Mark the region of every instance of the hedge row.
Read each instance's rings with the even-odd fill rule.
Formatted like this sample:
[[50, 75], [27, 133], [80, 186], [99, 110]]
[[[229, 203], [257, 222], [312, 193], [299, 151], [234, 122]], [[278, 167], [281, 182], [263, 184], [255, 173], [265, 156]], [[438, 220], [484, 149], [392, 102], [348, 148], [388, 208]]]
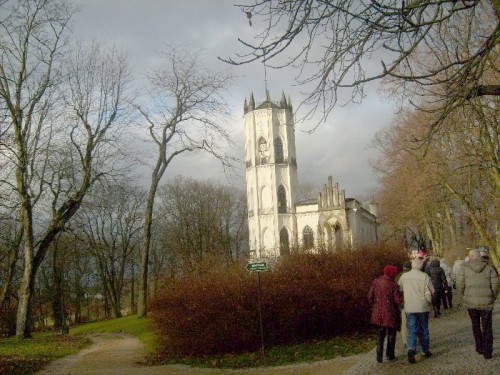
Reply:
[[[368, 326], [370, 310], [366, 297], [371, 281], [381, 273], [384, 266], [389, 263], [400, 266], [407, 256], [404, 252], [392, 249], [366, 248], [360, 250], [313, 254], [296, 254], [281, 258], [271, 270], [260, 274], [262, 310], [265, 343], [266, 347], [278, 344], [292, 344], [314, 339], [327, 339], [339, 334], [365, 330]], [[161, 293], [152, 301], [151, 312], [161, 346], [161, 352], [167, 356], [193, 356], [254, 351], [260, 347], [260, 337], [257, 286], [257, 273], [247, 273], [244, 264], [235, 264], [222, 269], [212, 265], [200, 276], [186, 276], [182, 280], [165, 282]]]

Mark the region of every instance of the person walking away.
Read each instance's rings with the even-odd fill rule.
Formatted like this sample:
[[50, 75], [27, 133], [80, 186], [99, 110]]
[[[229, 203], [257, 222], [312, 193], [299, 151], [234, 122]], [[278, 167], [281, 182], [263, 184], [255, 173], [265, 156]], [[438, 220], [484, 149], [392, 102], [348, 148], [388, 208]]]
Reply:
[[481, 258], [487, 263], [494, 268], [498, 276], [498, 271], [496, 267], [490, 262], [489, 251], [486, 247], [482, 247], [480, 248], [479, 249]]
[[402, 301], [402, 296], [398, 286], [394, 279], [398, 274], [398, 269], [393, 265], [386, 265], [383, 270], [383, 275], [373, 280], [368, 295], [368, 299], [373, 308], [370, 322], [378, 327], [378, 334], [376, 356], [378, 364], [383, 362], [383, 350], [385, 337], [387, 336], [386, 358], [389, 362], [395, 360], [396, 331], [400, 329], [399, 309], [399, 305]]
[[430, 341], [428, 326], [428, 322], [430, 307], [434, 290], [430, 277], [426, 273], [422, 271], [423, 261], [422, 259], [417, 258], [412, 261], [412, 270], [403, 274], [399, 280], [399, 285], [400, 289], [403, 293], [408, 333], [407, 346], [407, 355], [409, 363], [416, 363], [415, 359], [417, 342], [417, 336], [420, 336], [420, 343], [424, 357], [429, 358], [432, 354], [429, 349]]
[[445, 310], [447, 307], [451, 308], [453, 307], [452, 298], [453, 293], [452, 288], [453, 283], [452, 276], [452, 270], [450, 266], [449, 266], [444, 258], [441, 258], [440, 262], [440, 266], [443, 270], [445, 274], [447, 285], [446, 289], [445, 290], [445, 294], [443, 304], [446, 302], [447, 306], [445, 304]]
[[[406, 316], [404, 307], [404, 303], [401, 303], [400, 307], [401, 327], [400, 331], [401, 333], [401, 340], [404, 345], [404, 349], [405, 347], [406, 349], [407, 335]], [[411, 261], [405, 261], [402, 266], [403, 270], [396, 278], [396, 281], [399, 282], [400, 277], [405, 273], [411, 270]]]
[[456, 277], [458, 273], [459, 268], [463, 265], [464, 261], [463, 259], [459, 258], [457, 258], [454, 263], [452, 269], [452, 277], [453, 289], [456, 289]]
[[482, 258], [478, 249], [472, 249], [469, 253], [469, 262], [465, 263], [459, 270], [457, 276], [457, 291], [461, 298], [462, 304], [467, 309], [472, 325], [472, 329], [475, 341], [475, 346], [476, 352], [483, 355], [486, 360], [492, 358], [493, 344], [492, 319], [492, 310], [498, 293], [499, 281], [499, 276], [495, 269]]
[[437, 318], [441, 315], [440, 310], [441, 303], [444, 299], [444, 308], [448, 309], [445, 297], [445, 292], [447, 288], [447, 282], [446, 277], [444, 271], [440, 266], [440, 262], [437, 258], [433, 258], [430, 262], [430, 265], [427, 272], [431, 279], [434, 290], [432, 297], [432, 303], [434, 311], [434, 317]]

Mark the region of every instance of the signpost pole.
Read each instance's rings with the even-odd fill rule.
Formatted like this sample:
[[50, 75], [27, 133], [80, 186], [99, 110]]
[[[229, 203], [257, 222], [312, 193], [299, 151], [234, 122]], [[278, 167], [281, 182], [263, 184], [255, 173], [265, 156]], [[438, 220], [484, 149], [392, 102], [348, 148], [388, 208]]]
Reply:
[[257, 272], [257, 290], [258, 302], [259, 324], [260, 328], [261, 348], [261, 356], [264, 356], [265, 353], [264, 338], [263, 320], [262, 313], [262, 305], [261, 286], [260, 273], [268, 270], [266, 261], [256, 261], [247, 263], [246, 269], [250, 272]]
[[265, 353], [264, 338], [263, 322], [262, 315], [262, 306], [261, 291], [260, 272], [257, 272], [257, 285], [258, 301], [259, 321], [260, 326], [261, 346], [261, 354], [263, 357]]

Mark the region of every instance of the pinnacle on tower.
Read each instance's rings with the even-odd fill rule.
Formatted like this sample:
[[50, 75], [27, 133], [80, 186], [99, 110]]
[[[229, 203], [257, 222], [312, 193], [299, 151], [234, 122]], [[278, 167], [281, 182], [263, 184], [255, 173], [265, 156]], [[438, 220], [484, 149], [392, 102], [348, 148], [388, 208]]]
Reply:
[[270, 104], [271, 102], [270, 94], [268, 89], [266, 89], [266, 103]]
[[288, 106], [289, 110], [293, 112], [292, 104], [290, 96], [288, 96]]
[[248, 107], [248, 111], [252, 111], [255, 110], [255, 102], [253, 94], [253, 91], [250, 96]]
[[287, 103], [285, 95], [283, 91], [282, 90], [282, 95], [280, 103], [280, 107], [284, 109], [288, 108], [287, 107]]

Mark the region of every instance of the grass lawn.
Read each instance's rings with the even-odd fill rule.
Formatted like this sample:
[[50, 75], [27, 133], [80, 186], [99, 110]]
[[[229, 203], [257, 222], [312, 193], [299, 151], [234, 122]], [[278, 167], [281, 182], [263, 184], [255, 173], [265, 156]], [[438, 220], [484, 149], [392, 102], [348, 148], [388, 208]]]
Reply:
[[4, 338], [0, 339], [0, 374], [19, 375], [31, 374], [38, 371], [47, 364], [56, 359], [72, 354], [76, 353], [90, 344], [90, 340], [82, 336], [62, 336], [61, 334], [52, 332], [45, 332], [43, 333], [36, 333], [32, 339]]
[[225, 368], [239, 368], [286, 365], [294, 363], [324, 360], [354, 355], [369, 352], [376, 344], [376, 335], [372, 332], [360, 334], [340, 336], [333, 339], [321, 341], [312, 341], [304, 344], [278, 346], [266, 349], [264, 355], [259, 352], [211, 356], [200, 358], [163, 358], [152, 355], [147, 356], [147, 363], [152, 364], [176, 364], [180, 363], [198, 367]]

